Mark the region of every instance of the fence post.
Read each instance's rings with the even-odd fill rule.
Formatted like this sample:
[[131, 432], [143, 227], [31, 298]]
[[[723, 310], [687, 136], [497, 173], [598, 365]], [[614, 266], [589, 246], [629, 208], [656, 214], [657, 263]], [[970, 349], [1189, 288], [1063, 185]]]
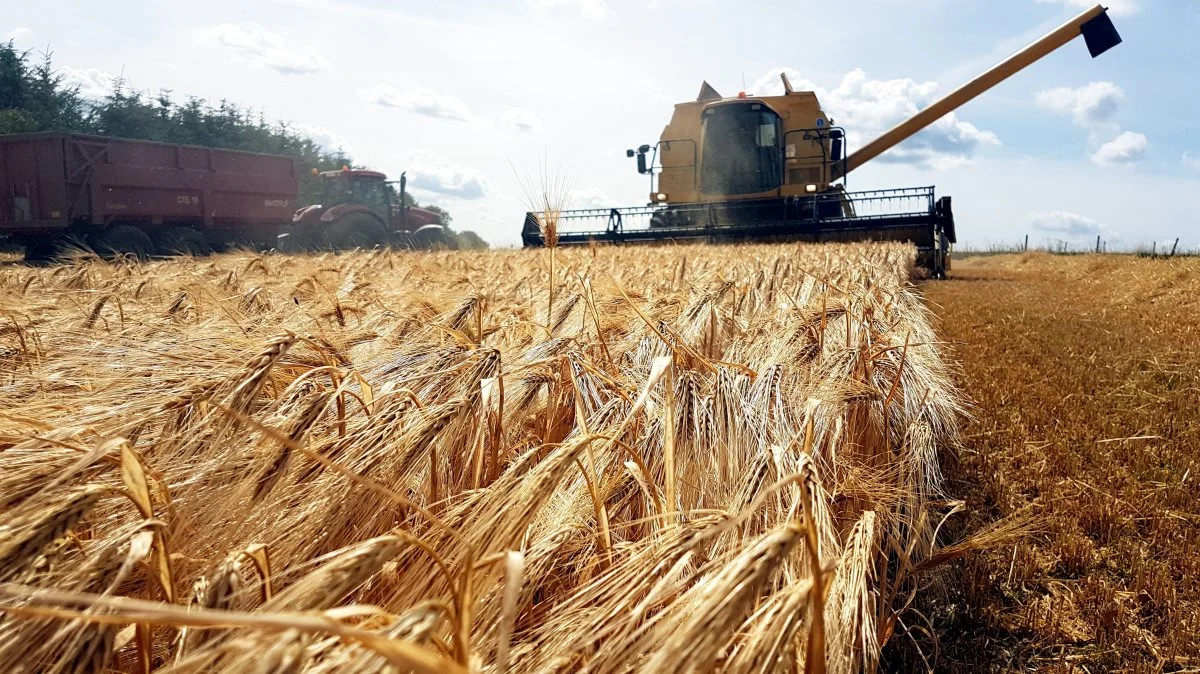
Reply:
[[1177, 246], [1179, 241], [1179, 238], [1177, 237], [1174, 242], [1172, 246], [1170, 256], [1173, 257], [1176, 251]]
[[1023, 251], [1027, 251], [1028, 249], [1028, 234], [1026, 234], [1024, 238]]
[[1096, 244], [1096, 248], [1095, 252], [1100, 254], [1101, 242], [1101, 237], [1099, 234], [1097, 237]]

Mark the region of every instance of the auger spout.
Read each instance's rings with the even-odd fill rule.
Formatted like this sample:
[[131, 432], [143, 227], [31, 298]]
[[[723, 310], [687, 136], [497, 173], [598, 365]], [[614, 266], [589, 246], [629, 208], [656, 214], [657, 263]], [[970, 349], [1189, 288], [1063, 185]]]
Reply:
[[880, 155], [946, 115], [1080, 36], [1084, 37], [1092, 57], [1096, 57], [1120, 43], [1121, 39], [1104, 6], [1096, 5], [1011, 56], [847, 156], [844, 164], [835, 168], [835, 178], [846, 174]]

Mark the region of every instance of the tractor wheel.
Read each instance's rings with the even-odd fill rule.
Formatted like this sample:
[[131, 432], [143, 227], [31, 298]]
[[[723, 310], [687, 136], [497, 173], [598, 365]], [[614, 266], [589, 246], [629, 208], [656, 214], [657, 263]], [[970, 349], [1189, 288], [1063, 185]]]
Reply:
[[95, 252], [106, 258], [115, 258], [132, 256], [141, 261], [148, 259], [150, 254], [154, 249], [153, 243], [149, 236], [138, 227], [131, 225], [116, 225], [110, 227], [102, 232], [88, 237], [88, 243]]
[[279, 253], [293, 254], [307, 252], [312, 248], [311, 235], [295, 227], [291, 227], [279, 232], [274, 247]]
[[333, 247], [340, 250], [349, 250], [360, 249], [369, 250], [379, 246], [386, 246], [388, 242], [388, 233], [383, 224], [373, 218], [360, 215], [352, 214], [340, 219], [329, 228], [328, 235], [329, 240]]
[[180, 226], [166, 229], [158, 233], [153, 238], [156, 252], [161, 255], [187, 255], [193, 257], [206, 257], [212, 253], [212, 248], [203, 233], [190, 227]]
[[403, 231], [396, 234], [392, 241], [392, 246], [397, 249], [402, 250], [413, 250], [418, 248], [412, 233], [407, 231]]

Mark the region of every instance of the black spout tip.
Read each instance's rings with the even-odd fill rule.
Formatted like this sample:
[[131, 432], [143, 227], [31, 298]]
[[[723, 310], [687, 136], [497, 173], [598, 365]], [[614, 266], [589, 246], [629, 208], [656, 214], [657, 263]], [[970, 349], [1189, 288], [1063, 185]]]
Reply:
[[1121, 38], [1106, 10], [1100, 14], [1082, 25], [1081, 30], [1091, 56], [1095, 58], [1122, 42]]

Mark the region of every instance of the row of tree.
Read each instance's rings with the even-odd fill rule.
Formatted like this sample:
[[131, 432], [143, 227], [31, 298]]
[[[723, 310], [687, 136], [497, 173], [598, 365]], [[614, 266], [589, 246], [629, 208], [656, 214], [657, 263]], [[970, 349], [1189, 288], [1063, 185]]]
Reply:
[[[354, 163], [340, 148], [330, 151], [285, 123], [268, 121], [264, 115], [223, 100], [216, 104], [192, 96], [181, 102], [174, 100], [170, 91], [164, 90], [155, 96], [131, 90], [120, 79], [102, 100], [83, 98], [78, 88], [67, 84], [62, 74], [54, 69], [49, 51], [39, 59], [30, 59], [30, 51], [20, 51], [10, 42], [0, 44], [0, 134], [35, 132], [62, 132], [83, 133], [296, 156], [306, 170], [301, 173], [299, 201], [303, 204], [314, 203], [319, 193], [318, 180], [306, 169], [335, 170]], [[487, 243], [471, 231], [456, 233], [460, 248], [486, 247]], [[452, 217], [445, 210], [432, 205], [424, 205], [428, 209], [439, 212], [448, 228]], [[405, 195], [410, 205], [420, 205], [409, 195]]]

